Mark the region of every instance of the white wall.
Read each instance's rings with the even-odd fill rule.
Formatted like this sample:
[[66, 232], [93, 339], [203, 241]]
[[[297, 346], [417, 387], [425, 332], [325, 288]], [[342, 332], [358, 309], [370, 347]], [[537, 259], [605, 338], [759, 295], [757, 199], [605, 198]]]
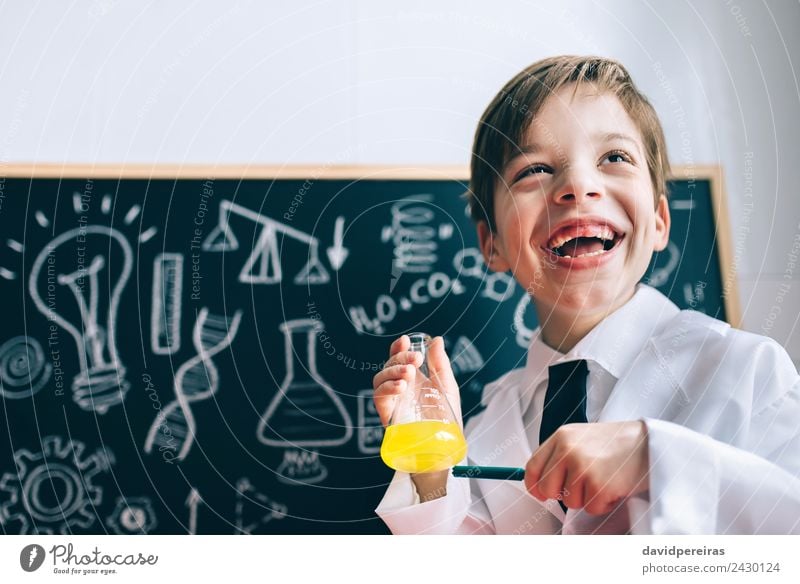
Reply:
[[[196, 2], [66, 2], [51, 0], [34, 5], [22, 1], [0, 6], [0, 160], [32, 162], [153, 162], [287, 164], [373, 163], [466, 164], [477, 117], [499, 87], [520, 68], [541, 57], [561, 53], [597, 53], [621, 59], [659, 110], [675, 164], [721, 163], [725, 170], [729, 207], [745, 328], [774, 336], [800, 362], [800, 334], [796, 333], [800, 304], [800, 266], [793, 268], [787, 256], [800, 242], [800, 115], [800, 87], [794, 67], [800, 56], [800, 5], [792, 1], [731, 0], [670, 2], [622, 1], [411, 2]], [[792, 284], [788, 294], [778, 291], [782, 281]]]

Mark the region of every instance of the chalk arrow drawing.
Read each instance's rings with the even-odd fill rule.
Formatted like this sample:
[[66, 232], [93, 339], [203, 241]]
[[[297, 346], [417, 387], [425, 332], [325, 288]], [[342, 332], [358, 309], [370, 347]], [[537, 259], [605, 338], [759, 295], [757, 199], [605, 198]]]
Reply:
[[349, 254], [349, 250], [343, 246], [344, 230], [344, 224], [345, 218], [340, 216], [336, 219], [334, 231], [333, 245], [327, 249], [327, 255], [332, 268], [338, 271], [346, 260]]

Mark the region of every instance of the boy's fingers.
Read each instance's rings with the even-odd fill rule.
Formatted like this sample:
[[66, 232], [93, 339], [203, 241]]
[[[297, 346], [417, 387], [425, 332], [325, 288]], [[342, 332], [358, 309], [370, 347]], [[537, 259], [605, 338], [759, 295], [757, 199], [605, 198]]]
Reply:
[[404, 351], [394, 354], [384, 365], [384, 369], [397, 365], [412, 365], [418, 368], [422, 363], [422, 358], [420, 353], [411, 351]]
[[410, 339], [407, 335], [403, 335], [391, 343], [390, 348], [390, 357], [401, 351], [407, 351], [410, 346]]
[[403, 380], [391, 380], [384, 383], [377, 387], [373, 396], [376, 408], [383, 426], [387, 425], [396, 404], [399, 394], [406, 390], [406, 382]]
[[556, 455], [554, 449], [547, 462], [541, 472], [541, 476], [537, 485], [539, 492], [549, 499], [561, 499], [563, 495], [567, 473], [567, 466], [562, 458]]
[[429, 372], [434, 381], [438, 382], [442, 388], [452, 388], [457, 386], [449, 360], [444, 349], [444, 343], [442, 337], [436, 337], [430, 344], [428, 352], [428, 358]]
[[404, 383], [410, 381], [414, 376], [416, 369], [413, 365], [404, 365], [395, 365], [384, 368], [373, 377], [373, 388], [378, 389], [378, 387], [387, 382], [398, 380], [403, 380]]
[[551, 440], [547, 440], [534, 453], [526, 465], [524, 479], [525, 485], [528, 491], [537, 499], [542, 500], [547, 499], [539, 488], [539, 482], [544, 468], [553, 450], [553, 444]]
[[564, 484], [563, 502], [566, 506], [575, 509], [584, 507], [583, 486], [583, 478], [585, 473], [580, 471], [568, 470]]

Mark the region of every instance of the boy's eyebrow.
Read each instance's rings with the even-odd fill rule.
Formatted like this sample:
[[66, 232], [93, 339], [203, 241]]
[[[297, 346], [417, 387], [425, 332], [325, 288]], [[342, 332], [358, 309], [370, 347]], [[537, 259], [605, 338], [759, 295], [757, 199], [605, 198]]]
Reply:
[[593, 137], [597, 140], [601, 142], [608, 142], [616, 140], [623, 141], [627, 142], [639, 149], [639, 141], [632, 137], [626, 134], [615, 132], [609, 132], [607, 133], [597, 134]]

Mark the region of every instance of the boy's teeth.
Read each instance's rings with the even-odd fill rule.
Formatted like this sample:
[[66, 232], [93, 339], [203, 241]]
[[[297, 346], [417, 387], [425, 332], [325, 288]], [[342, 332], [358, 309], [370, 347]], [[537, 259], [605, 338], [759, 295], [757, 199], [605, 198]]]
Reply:
[[[607, 252], [607, 250], [598, 250], [598, 251], [582, 254], [578, 256], [574, 256], [574, 258], [589, 257], [596, 256]], [[573, 256], [565, 255], [561, 257], [569, 258], [573, 258]]]
[[549, 242], [548, 247], [552, 249], [560, 247], [569, 241], [578, 237], [596, 237], [605, 240], [611, 240], [615, 237], [614, 232], [609, 226], [589, 226], [578, 229], [576, 234], [565, 235], [567, 234], [557, 236]]

